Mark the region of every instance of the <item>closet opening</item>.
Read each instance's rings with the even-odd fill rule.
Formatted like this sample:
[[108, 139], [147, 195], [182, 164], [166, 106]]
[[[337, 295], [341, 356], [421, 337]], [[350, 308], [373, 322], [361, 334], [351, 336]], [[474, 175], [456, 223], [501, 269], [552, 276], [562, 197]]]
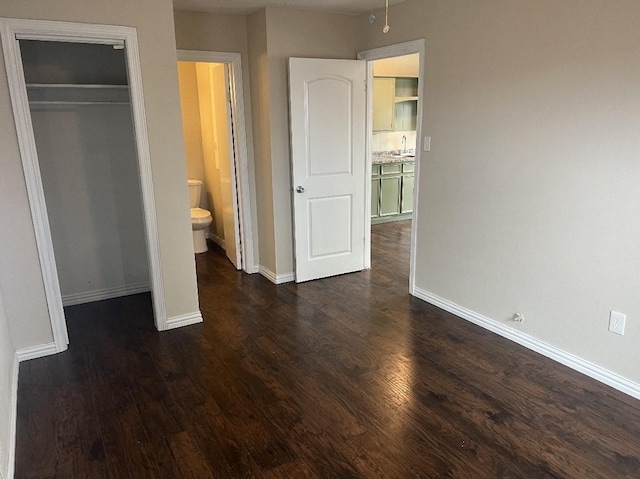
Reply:
[[124, 46], [55, 41], [19, 40], [31, 120], [63, 307], [150, 291], [150, 279], [141, 190]]

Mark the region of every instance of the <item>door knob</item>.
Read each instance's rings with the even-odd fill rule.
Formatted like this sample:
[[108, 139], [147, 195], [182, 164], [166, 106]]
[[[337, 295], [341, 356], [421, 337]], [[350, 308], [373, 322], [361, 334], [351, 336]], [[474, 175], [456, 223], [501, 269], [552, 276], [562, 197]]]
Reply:
[[305, 188], [302, 186], [297, 186], [296, 188], [296, 192], [299, 193], [303, 193], [305, 192]]

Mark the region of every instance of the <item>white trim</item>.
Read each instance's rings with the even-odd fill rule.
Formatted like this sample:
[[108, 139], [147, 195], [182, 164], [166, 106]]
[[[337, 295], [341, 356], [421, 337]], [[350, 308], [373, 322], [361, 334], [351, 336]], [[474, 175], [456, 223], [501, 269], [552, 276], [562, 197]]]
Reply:
[[7, 453], [8, 451], [7, 479], [11, 479], [14, 477], [15, 467], [15, 463], [17, 431], [17, 402], [18, 392], [19, 370], [19, 360], [17, 354], [14, 354], [11, 388], [11, 401], [9, 441]]
[[197, 312], [187, 314], [173, 317], [169, 318], [167, 322], [167, 330], [173, 329], [203, 322], [203, 318], [201, 312], [197, 310]]
[[21, 362], [28, 360], [44, 357], [58, 353], [55, 342], [46, 343], [34, 346], [22, 348], [16, 351], [16, 356], [20, 363]]
[[10, 93], [34, 229], [52, 330], [57, 352], [65, 350], [68, 344], [68, 337], [50, 230], [27, 96], [19, 45], [16, 38], [52, 41], [64, 41], [99, 44], [126, 44], [125, 51], [141, 188], [147, 248], [151, 281], [155, 324], [158, 330], [166, 329], [167, 320], [155, 205], [143, 94], [142, 80], [136, 29], [129, 27], [48, 21], [0, 18], [0, 28]]
[[209, 232], [207, 236], [210, 240], [219, 246], [223, 249], [225, 249], [225, 241], [217, 235], [211, 232]]
[[295, 273], [293, 272], [277, 275], [273, 272], [260, 264], [258, 272], [263, 276], [276, 285], [295, 281]]
[[413, 295], [425, 301], [468, 321], [473, 323], [529, 349], [541, 354], [581, 373], [635, 398], [640, 400], [640, 384], [619, 375], [547, 343], [505, 325], [497, 321], [467, 309], [459, 305], [420, 288], [414, 288]]
[[[410, 257], [409, 292], [415, 288], [415, 268], [417, 237], [417, 228], [419, 201], [420, 168], [422, 152], [422, 129], [424, 84], [425, 50], [425, 39], [420, 39], [407, 42], [359, 52], [356, 58], [368, 61], [367, 85], [373, 86], [373, 66], [370, 61], [381, 59], [419, 53], [418, 97], [416, 135], [415, 164], [415, 171], [414, 175], [416, 179], [414, 186], [413, 211]], [[373, 114], [372, 87], [368, 87], [367, 122], [367, 133], [368, 137], [367, 146], [367, 155], [370, 159], [373, 124]], [[371, 236], [370, 215], [366, 215], [369, 227], [365, 229], [365, 260], [370, 268], [371, 246]], [[366, 201], [370, 202], [370, 193], [371, 164], [367, 161]], [[369, 202], [365, 211], [369, 211]]]
[[62, 296], [63, 307], [70, 306], [120, 297], [137, 294], [150, 291], [150, 283], [148, 282], [135, 284], [89, 291], [65, 295]]
[[178, 49], [177, 54], [178, 61], [217, 63], [226, 63], [229, 67], [229, 78], [231, 94], [231, 101], [233, 114], [232, 125], [235, 132], [237, 159], [235, 171], [236, 187], [238, 191], [239, 215], [239, 221], [242, 256], [242, 266], [244, 271], [251, 274], [258, 272], [259, 268], [257, 261], [257, 240], [254, 236], [253, 226], [254, 214], [251, 202], [251, 192], [254, 188], [252, 186], [249, 173], [249, 160], [247, 143], [246, 122], [244, 101], [245, 97], [243, 85], [241, 53], [204, 51], [196, 50], [186, 50]]

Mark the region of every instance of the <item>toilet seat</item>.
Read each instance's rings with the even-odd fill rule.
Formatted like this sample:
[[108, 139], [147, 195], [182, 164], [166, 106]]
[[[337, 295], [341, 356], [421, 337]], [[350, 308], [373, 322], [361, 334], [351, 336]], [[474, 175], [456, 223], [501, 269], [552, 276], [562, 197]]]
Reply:
[[200, 208], [191, 208], [191, 218], [192, 224], [201, 224], [211, 222], [212, 218], [210, 211]]

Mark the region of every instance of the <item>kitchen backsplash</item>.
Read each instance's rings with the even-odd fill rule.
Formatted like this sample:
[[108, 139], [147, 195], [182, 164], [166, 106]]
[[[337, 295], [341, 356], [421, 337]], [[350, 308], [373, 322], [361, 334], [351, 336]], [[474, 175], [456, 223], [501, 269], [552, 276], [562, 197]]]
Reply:
[[406, 136], [406, 150], [415, 150], [416, 146], [416, 131], [394, 131], [392, 132], [373, 132], [372, 141], [372, 152], [378, 152], [400, 150], [404, 148], [401, 137]]

